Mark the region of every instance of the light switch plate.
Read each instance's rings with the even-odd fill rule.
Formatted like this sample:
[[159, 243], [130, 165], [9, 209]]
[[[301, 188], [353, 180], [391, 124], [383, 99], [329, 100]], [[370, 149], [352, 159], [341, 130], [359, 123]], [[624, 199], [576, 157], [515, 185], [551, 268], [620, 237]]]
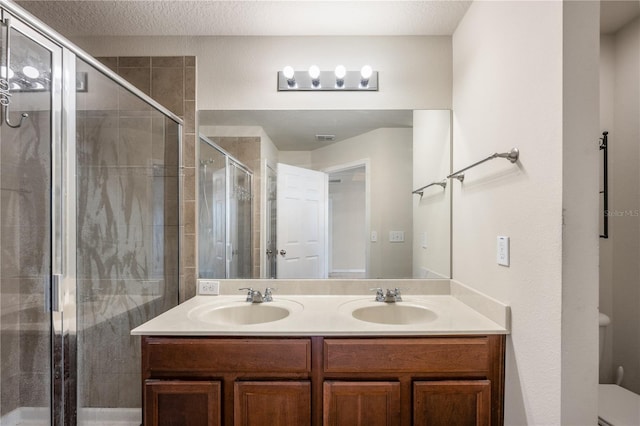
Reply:
[[427, 232], [422, 232], [421, 235], [421, 246], [423, 249], [427, 249], [428, 247], [427, 241], [428, 242], [427, 236]]
[[219, 288], [220, 282], [216, 280], [198, 279], [198, 295], [219, 295]]
[[505, 236], [497, 236], [497, 261], [498, 265], [509, 266], [510, 264], [510, 253], [509, 255], [510, 248], [510, 244], [509, 237]]
[[389, 242], [404, 242], [404, 231], [390, 231], [389, 234]]
[[377, 242], [378, 240], [378, 236], [377, 231], [373, 230], [372, 232], [371, 230], [371, 234], [370, 241], [373, 242]]

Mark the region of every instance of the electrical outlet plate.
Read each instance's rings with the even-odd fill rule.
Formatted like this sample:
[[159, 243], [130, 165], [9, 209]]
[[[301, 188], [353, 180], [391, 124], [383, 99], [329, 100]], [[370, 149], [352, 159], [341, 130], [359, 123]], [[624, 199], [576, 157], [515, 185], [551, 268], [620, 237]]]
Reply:
[[505, 236], [497, 236], [497, 264], [504, 266], [510, 266], [509, 244], [510, 245], [509, 241], [509, 237]]
[[220, 282], [217, 280], [202, 279], [198, 279], [198, 295], [219, 295], [219, 288]]
[[390, 231], [389, 234], [389, 242], [404, 242], [404, 231]]
[[378, 236], [377, 231], [373, 230], [372, 232], [371, 230], [371, 234], [370, 241], [373, 242], [377, 242], [378, 238]]

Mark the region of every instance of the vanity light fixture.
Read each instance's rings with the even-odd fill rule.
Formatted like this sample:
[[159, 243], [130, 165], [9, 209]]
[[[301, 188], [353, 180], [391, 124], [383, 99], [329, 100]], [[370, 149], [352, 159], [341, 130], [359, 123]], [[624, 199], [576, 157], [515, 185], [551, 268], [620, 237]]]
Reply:
[[288, 65], [278, 72], [278, 91], [378, 91], [378, 72], [373, 70], [370, 65], [365, 65], [358, 71], [350, 71], [342, 64], [336, 66], [333, 71], [323, 71], [316, 65], [312, 65], [305, 71], [296, 71], [293, 67]]

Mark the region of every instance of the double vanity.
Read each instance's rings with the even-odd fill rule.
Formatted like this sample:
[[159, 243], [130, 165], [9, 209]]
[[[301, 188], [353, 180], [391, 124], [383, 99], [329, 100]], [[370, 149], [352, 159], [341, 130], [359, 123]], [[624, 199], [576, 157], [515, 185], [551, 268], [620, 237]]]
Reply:
[[199, 295], [133, 330], [132, 334], [142, 336], [143, 417], [145, 426], [163, 424], [214, 425], [449, 425], [453, 424], [498, 425], [503, 423], [504, 370], [505, 337], [509, 328], [509, 311], [507, 307], [454, 281], [441, 280], [419, 287], [404, 289], [401, 283], [390, 283], [398, 288], [381, 289], [370, 295], [367, 281], [350, 283], [351, 288], [339, 287], [341, 294], [332, 294], [325, 281], [323, 293], [303, 290], [316, 287], [278, 281], [279, 290], [237, 290], [238, 282], [224, 282], [219, 296]]

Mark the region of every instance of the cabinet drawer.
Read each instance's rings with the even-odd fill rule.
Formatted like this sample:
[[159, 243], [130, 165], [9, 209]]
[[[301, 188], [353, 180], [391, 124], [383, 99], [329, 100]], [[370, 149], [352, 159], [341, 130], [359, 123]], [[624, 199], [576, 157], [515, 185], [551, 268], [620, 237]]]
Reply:
[[309, 374], [311, 367], [311, 345], [309, 339], [245, 339], [177, 338], [145, 337], [142, 342], [143, 356], [143, 364], [149, 377], [192, 376], [192, 377], [233, 373], [241, 375], [248, 373], [258, 373], [262, 376], [273, 374], [296, 377]]
[[487, 337], [466, 337], [462, 338], [403, 338], [349, 339], [325, 339], [324, 344], [324, 373], [472, 373], [483, 374], [489, 371], [490, 346]]

